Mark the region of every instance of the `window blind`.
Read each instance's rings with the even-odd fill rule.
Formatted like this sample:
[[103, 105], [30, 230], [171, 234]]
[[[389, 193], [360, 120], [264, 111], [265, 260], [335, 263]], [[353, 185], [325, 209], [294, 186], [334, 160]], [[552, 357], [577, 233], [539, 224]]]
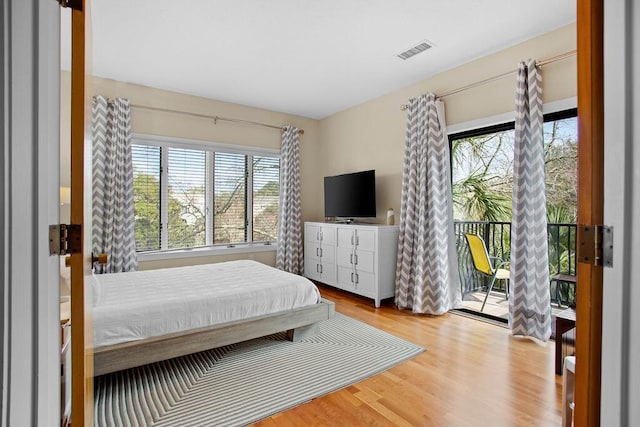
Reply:
[[227, 151], [222, 147], [186, 143], [180, 140], [172, 141], [167, 138], [142, 138], [138, 140], [134, 138], [132, 146], [133, 154], [136, 251], [171, 250], [216, 245], [230, 245], [254, 242], [275, 242], [277, 237], [280, 167], [279, 156], [259, 150], [230, 147]]
[[262, 242], [277, 240], [278, 211], [279, 207], [279, 193], [280, 183], [279, 179], [280, 165], [279, 158], [275, 157], [257, 156], [253, 156], [252, 166], [253, 170], [253, 186], [252, 190], [253, 198], [253, 241]]
[[138, 251], [156, 250], [160, 249], [161, 240], [160, 215], [161, 204], [160, 195], [161, 148], [157, 146], [141, 145], [132, 144], [132, 152], [134, 196], [135, 230], [136, 247]]
[[247, 167], [247, 155], [215, 152], [214, 159], [214, 243], [238, 243], [247, 241]]
[[205, 199], [206, 191], [206, 151], [200, 150], [168, 147], [167, 152], [167, 186], [163, 194], [167, 202], [167, 249], [196, 247], [205, 245], [206, 203]]

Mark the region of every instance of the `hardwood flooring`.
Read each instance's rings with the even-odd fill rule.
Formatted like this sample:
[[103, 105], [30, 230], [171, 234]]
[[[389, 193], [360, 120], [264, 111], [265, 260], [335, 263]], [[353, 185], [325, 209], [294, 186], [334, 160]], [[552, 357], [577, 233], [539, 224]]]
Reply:
[[438, 316], [415, 315], [408, 311], [399, 310], [389, 303], [378, 309], [374, 308], [373, 301], [331, 288], [320, 286], [322, 296], [336, 302], [337, 311], [426, 348], [424, 353], [387, 371], [356, 384], [263, 420], [255, 425], [262, 427], [289, 426], [525, 426], [556, 426], [561, 424], [561, 377], [554, 374], [554, 346], [552, 341], [542, 344], [512, 336], [507, 328], [453, 314]]

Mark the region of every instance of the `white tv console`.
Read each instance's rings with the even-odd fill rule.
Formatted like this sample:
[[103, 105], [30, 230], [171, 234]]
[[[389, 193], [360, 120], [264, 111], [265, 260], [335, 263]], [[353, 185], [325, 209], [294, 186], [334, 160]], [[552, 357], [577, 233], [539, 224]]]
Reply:
[[383, 298], [395, 297], [395, 274], [399, 228], [395, 226], [368, 224], [349, 224], [314, 222], [305, 222], [304, 236], [305, 262], [305, 277], [360, 295], [374, 299], [376, 309]]

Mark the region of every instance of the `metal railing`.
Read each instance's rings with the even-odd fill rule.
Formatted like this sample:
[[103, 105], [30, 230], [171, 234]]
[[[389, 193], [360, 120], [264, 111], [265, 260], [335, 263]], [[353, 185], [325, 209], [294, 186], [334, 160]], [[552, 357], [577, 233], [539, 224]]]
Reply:
[[[468, 293], [486, 289], [488, 278], [475, 270], [473, 264], [467, 243], [464, 237], [464, 233], [474, 233], [483, 238], [490, 256], [496, 257], [509, 262], [510, 254], [511, 222], [471, 221], [454, 221], [454, 227], [458, 257], [458, 265], [461, 282], [461, 289], [463, 297]], [[549, 264], [551, 301], [559, 306], [569, 306], [575, 302], [575, 282], [552, 278], [559, 275], [575, 276], [576, 268], [576, 242], [577, 228], [575, 224], [548, 223]], [[497, 283], [493, 288], [498, 290], [502, 289], [503, 283]]]

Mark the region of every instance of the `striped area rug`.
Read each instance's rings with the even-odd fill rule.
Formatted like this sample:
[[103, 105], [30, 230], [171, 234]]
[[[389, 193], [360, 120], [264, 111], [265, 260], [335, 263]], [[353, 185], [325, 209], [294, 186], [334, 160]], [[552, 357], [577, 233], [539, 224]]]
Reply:
[[102, 376], [95, 379], [95, 425], [100, 426], [229, 426], [246, 425], [328, 393], [348, 386], [392, 367], [424, 351], [422, 348], [346, 316], [336, 313], [335, 318], [322, 322], [320, 332], [312, 338], [296, 343], [287, 341], [283, 333]]

